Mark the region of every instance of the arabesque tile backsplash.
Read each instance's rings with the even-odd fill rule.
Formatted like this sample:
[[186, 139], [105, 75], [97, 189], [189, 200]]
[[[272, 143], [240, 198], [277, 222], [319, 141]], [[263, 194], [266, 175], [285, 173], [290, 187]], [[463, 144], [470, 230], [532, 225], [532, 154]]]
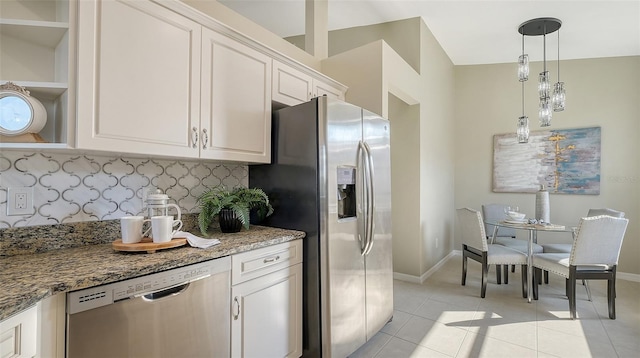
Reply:
[[[248, 167], [244, 165], [176, 159], [142, 159], [138, 158], [54, 153], [37, 153], [2, 150], [0, 154], [0, 228], [18, 227], [113, 219], [128, 215], [145, 214], [142, 198], [144, 191], [159, 189], [168, 195], [172, 202], [179, 205], [183, 213], [192, 213], [197, 211], [197, 199], [207, 187], [223, 185], [229, 188], [248, 185]], [[31, 215], [7, 216], [7, 189], [11, 187], [33, 187], [34, 196], [33, 201], [35, 213]]]

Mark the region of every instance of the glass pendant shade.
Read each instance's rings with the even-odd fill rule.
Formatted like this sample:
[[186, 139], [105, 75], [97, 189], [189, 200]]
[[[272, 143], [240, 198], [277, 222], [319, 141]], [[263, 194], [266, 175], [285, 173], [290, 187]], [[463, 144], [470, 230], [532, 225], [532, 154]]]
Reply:
[[524, 54], [519, 56], [518, 63], [518, 77], [520, 82], [526, 81], [528, 80], [529, 72], [529, 59], [527, 54]]
[[516, 132], [518, 143], [528, 143], [529, 135], [529, 130], [528, 117], [523, 115], [524, 116], [519, 117], [517, 127], [517, 132]]
[[552, 117], [552, 110], [548, 98], [544, 99], [540, 99], [539, 109], [539, 119], [540, 125], [541, 127], [545, 127], [550, 126]]
[[540, 100], [547, 99], [550, 97], [549, 94], [550, 87], [549, 78], [549, 73], [548, 71], [544, 71], [539, 74], [538, 91]]
[[565, 110], [565, 104], [566, 96], [564, 86], [564, 82], [558, 82], [554, 84], [554, 88], [552, 97], [552, 101], [553, 111], [557, 112]]

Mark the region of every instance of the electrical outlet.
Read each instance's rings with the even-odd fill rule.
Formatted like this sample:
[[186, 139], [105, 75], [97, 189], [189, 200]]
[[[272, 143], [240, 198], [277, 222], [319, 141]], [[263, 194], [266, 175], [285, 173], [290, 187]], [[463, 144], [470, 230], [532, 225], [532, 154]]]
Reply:
[[33, 198], [33, 187], [9, 187], [7, 193], [7, 216], [27, 215], [31, 215], [34, 213]]

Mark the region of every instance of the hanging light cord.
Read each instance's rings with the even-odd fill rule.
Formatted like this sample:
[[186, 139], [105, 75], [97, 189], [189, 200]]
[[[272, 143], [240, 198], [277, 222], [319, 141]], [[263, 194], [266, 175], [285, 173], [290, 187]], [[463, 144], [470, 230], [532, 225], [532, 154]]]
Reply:
[[547, 71], [546, 66], [546, 24], [546, 20], [543, 24], [543, 71], [545, 72]]
[[[524, 85], [525, 81], [521, 81], [522, 85], [522, 116], [526, 115], [525, 114], [524, 99], [525, 91], [525, 87]], [[525, 37], [524, 32], [523, 30], [522, 37], [522, 56], [524, 56], [525, 52]]]
[[557, 54], [558, 52], [557, 70], [557, 74], [558, 82], [560, 82], [560, 68], [559, 64], [560, 58], [560, 48], [559, 44], [560, 40], [560, 32], [558, 28], [558, 39], [557, 44], [558, 50]]
[[525, 83], [523, 80], [522, 85], [522, 115], [524, 118], [525, 114], [525, 99], [524, 101], [525, 95]]

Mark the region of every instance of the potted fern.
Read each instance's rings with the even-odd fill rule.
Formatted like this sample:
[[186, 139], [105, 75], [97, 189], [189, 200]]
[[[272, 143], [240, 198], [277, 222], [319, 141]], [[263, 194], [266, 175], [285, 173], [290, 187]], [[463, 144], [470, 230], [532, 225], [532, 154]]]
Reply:
[[198, 217], [198, 222], [201, 233], [206, 235], [215, 217], [219, 218], [221, 232], [237, 232], [244, 228], [249, 230], [250, 214], [252, 210], [256, 211], [259, 218], [264, 218], [272, 214], [273, 210], [268, 197], [262, 189], [238, 187], [230, 190], [222, 186], [218, 186], [205, 191], [198, 200], [201, 210]]

